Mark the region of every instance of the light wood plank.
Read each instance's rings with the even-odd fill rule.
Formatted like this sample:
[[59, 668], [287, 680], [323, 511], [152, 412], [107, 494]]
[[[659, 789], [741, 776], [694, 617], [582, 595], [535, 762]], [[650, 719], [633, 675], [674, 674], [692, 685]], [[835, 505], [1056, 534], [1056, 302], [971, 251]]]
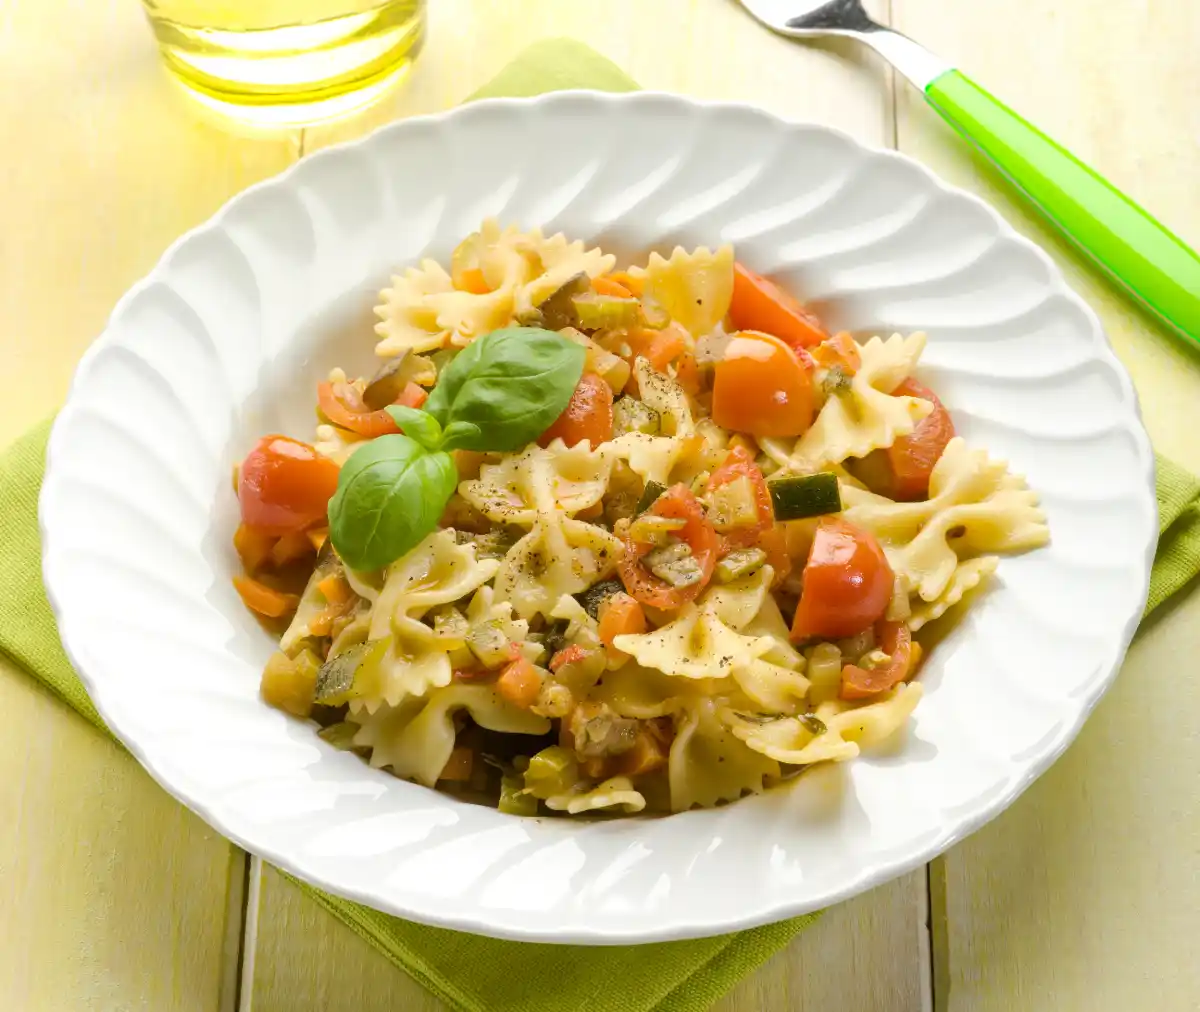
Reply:
[[[1195, 958], [1194, 915], [1200, 903], [1200, 812], [1193, 800], [1200, 759], [1194, 716], [1200, 709], [1200, 685], [1190, 676], [1200, 639], [1200, 602], [1194, 594], [1148, 627], [1131, 652], [1120, 677], [1070, 750], [1014, 807], [933, 866], [937, 1007], [953, 1012], [1030, 1009], [1195, 1009], [1200, 1001], [1200, 966]], [[1192, 244], [1200, 245], [1200, 207], [1194, 184], [1200, 173], [1200, 73], [1191, 42], [1200, 36], [1200, 7], [1184, 2], [1100, 4], [1088, 0], [953, 4], [940, 0], [893, 0], [897, 25], [948, 57], [1111, 179]], [[1100, 315], [1142, 395], [1142, 410], [1156, 447], [1195, 469], [1200, 467], [1199, 359], [1156, 329], [1053, 238], [910, 92], [900, 100], [899, 145], [951, 179], [988, 197], [1018, 228], [1045, 244]]]
[[[0, 304], [4, 305], [5, 409], [0, 415], [0, 445], [8, 441], [60, 404], [75, 363], [120, 296], [183, 230], [205, 219], [231, 194], [293, 162], [300, 144], [297, 132], [267, 140], [244, 140], [201, 122], [169, 87], [136, 0], [22, 0], [0, 6], [0, 220]], [[145, 1008], [165, 1012], [215, 1012], [234, 1008], [246, 856], [168, 797], [129, 756], [6, 662], [0, 664], [0, 702], [10, 724], [0, 744], [0, 872], [10, 900], [0, 906], [0, 990], [5, 1008], [40, 1010]]]
[[0, 659], [0, 709], [5, 715], [5, 731], [0, 739], [0, 875], [6, 899], [0, 905], [0, 988], [3, 1007], [16, 1010], [143, 1009], [166, 1012], [215, 1012], [231, 1009], [237, 962], [236, 930], [231, 940], [226, 927], [240, 925], [244, 854], [164, 793], [129, 755], [6, 661]]
[[[801, 48], [761, 29], [732, 4], [698, 0], [612, 0], [598, 20], [595, 5], [541, 0], [511, 0], [501, 5], [479, 0], [441, 0], [431, 5], [430, 38], [409, 88], [354, 121], [306, 130], [305, 152], [353, 137], [400, 116], [440, 110], [456, 103], [490, 78], [523, 47], [539, 37], [581, 37], [623, 67], [644, 86], [705, 97], [750, 101], [786, 117], [829, 123], [872, 144], [886, 144], [892, 136], [887, 72], [853, 47]], [[923, 952], [925, 877], [921, 871], [835, 909], [718, 1004], [720, 1011], [835, 1007], [849, 1012], [869, 1012], [884, 1007], [902, 1012], [920, 1008], [925, 959]], [[262, 877], [252, 1005], [254, 1012], [319, 1009], [341, 994], [348, 1007], [367, 1010], [401, 1007], [421, 1012], [444, 1008], [371, 948], [272, 871]]]

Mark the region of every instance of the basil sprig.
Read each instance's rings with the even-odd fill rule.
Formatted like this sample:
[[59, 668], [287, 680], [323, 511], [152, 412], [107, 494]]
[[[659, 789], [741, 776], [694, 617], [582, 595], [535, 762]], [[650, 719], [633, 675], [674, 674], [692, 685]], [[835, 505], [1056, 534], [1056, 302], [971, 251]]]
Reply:
[[553, 332], [532, 328], [505, 328], [476, 339], [444, 369], [422, 410], [393, 404], [387, 410], [404, 434], [378, 437], [355, 451], [341, 468], [337, 490], [329, 505], [330, 538], [339, 555], [350, 568], [368, 572], [382, 568], [415, 547], [430, 531], [434, 530], [457, 484], [457, 470], [449, 449], [506, 452], [517, 450], [538, 437], [563, 413], [582, 375], [586, 350]]

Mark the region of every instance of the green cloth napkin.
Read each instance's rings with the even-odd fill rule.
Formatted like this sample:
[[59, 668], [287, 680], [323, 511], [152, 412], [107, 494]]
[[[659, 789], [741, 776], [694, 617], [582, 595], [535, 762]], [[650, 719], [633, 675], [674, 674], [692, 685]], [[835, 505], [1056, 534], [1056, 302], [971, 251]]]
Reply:
[[[712, 1004], [737, 980], [753, 970], [819, 916], [814, 914], [727, 936], [639, 946], [594, 948], [505, 942], [407, 922], [297, 883], [305, 892], [452, 1007], [463, 1012], [698, 1012]], [[42, 586], [36, 508], [50, 423], [45, 421], [0, 455], [0, 649], [104, 732], [108, 732], [64, 654]], [[532, 95], [548, 91], [582, 87], [612, 91], [636, 90], [637, 85], [617, 67], [582, 44], [569, 40], [549, 40], [532, 46], [472, 98]], [[1200, 481], [1169, 461], [1158, 458], [1158, 492], [1161, 540], [1152, 575], [1148, 612], [1200, 572]]]

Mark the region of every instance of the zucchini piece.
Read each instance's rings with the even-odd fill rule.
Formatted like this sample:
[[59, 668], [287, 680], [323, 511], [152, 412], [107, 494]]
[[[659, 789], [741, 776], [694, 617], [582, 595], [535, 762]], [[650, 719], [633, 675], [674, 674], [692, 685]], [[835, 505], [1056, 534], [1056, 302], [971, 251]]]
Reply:
[[617, 593], [624, 591], [624, 586], [620, 580], [614, 579], [609, 579], [594, 584], [574, 597], [592, 618], [598, 621], [600, 607], [608, 598]]
[[642, 557], [641, 562], [651, 573], [672, 587], [680, 588], [694, 585], [702, 581], [704, 577], [703, 571], [698, 561], [694, 557], [690, 546], [682, 542], [676, 542], [653, 550]]
[[758, 572], [766, 561], [766, 553], [760, 548], [753, 547], [738, 549], [730, 552], [717, 563], [714, 574], [717, 582], [725, 584]]
[[716, 530], [723, 533], [738, 528], [754, 527], [759, 521], [758, 506], [754, 490], [749, 478], [743, 475], [716, 488], [708, 494], [708, 517]]
[[538, 807], [538, 799], [526, 791], [519, 776], [512, 776], [504, 775], [501, 780], [501, 791], [497, 807], [500, 812], [511, 815], [529, 817], [537, 815]]
[[317, 677], [315, 693], [315, 701], [327, 706], [336, 706], [363, 695], [371, 690], [377, 668], [389, 645], [388, 637], [357, 644], [329, 659], [322, 665]]
[[833, 472], [821, 472], [813, 475], [787, 477], [772, 479], [767, 482], [776, 521], [788, 521], [840, 512], [842, 508], [837, 477]]
[[500, 667], [511, 659], [512, 651], [512, 644], [496, 619], [492, 619], [473, 625], [466, 634], [466, 645], [471, 652], [485, 668], [491, 669]]
[[572, 301], [573, 297], [590, 291], [590, 276], [586, 273], [581, 271], [570, 278], [548, 296], [531, 312], [522, 314], [517, 321], [521, 326], [537, 327], [558, 332], [568, 327], [577, 327], [579, 323], [578, 315]]
[[814, 715], [805, 713], [799, 715], [797, 719], [809, 732], [815, 736], [825, 733], [828, 730], [826, 724], [820, 719]]
[[637, 506], [635, 515], [639, 515], [649, 510], [661, 495], [667, 491], [666, 486], [656, 481], [651, 480], [646, 483], [644, 490]]
[[636, 326], [641, 322], [641, 307], [637, 299], [598, 294], [593, 292], [586, 292], [572, 296], [571, 303], [580, 329], [587, 331], [626, 329]]
[[569, 749], [559, 746], [551, 746], [542, 750], [530, 758], [528, 768], [524, 774], [524, 784], [535, 797], [543, 798], [569, 791], [578, 778], [578, 768], [576, 756]]
[[822, 381], [822, 390], [826, 396], [835, 396], [845, 394], [852, 388], [852, 374], [848, 373], [843, 366], [835, 364], [827, 370]]
[[318, 736], [341, 751], [351, 751], [356, 748], [353, 739], [359, 729], [357, 725], [346, 722], [340, 722], [324, 728], [317, 732]]

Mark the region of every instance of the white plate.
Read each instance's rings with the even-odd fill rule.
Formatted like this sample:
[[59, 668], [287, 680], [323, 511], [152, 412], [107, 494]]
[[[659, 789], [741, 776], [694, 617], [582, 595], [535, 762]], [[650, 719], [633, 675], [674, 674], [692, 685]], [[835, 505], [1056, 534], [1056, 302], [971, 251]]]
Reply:
[[[497, 936], [551, 942], [616, 943], [672, 939], [741, 929], [835, 903], [922, 864], [1000, 812], [1062, 752], [1113, 678], [1143, 608], [1156, 532], [1153, 460], [1130, 382], [1108, 347], [1096, 317], [1066, 286], [1052, 262], [976, 198], [945, 186], [917, 163], [820, 127], [787, 123], [753, 108], [654, 94], [559, 93], [534, 100], [494, 100], [390, 126], [356, 143], [317, 154], [233, 200], [210, 222], [182, 238], [120, 302], [105, 333], [86, 353], [52, 436], [41, 506], [45, 581], [66, 649], [107, 723], [165, 788], [238, 844], [311, 883], [409, 919]], [[510, 818], [374, 771], [258, 699], [259, 672], [273, 645], [235, 596], [231, 467], [263, 432], [312, 433], [315, 382], [333, 365], [369, 369], [373, 299], [392, 269], [426, 255], [441, 259], [487, 215], [588, 239], [624, 256], [681, 245], [734, 243], [739, 257], [811, 301], [830, 325], [863, 335], [927, 329], [930, 339], [921, 373], [949, 406], [959, 432], [1026, 474], [1048, 510], [1052, 546], [1001, 564], [995, 586], [933, 653], [921, 677], [928, 690], [906, 740], [887, 752], [807, 773], [795, 785], [712, 811], [591, 823]]]

